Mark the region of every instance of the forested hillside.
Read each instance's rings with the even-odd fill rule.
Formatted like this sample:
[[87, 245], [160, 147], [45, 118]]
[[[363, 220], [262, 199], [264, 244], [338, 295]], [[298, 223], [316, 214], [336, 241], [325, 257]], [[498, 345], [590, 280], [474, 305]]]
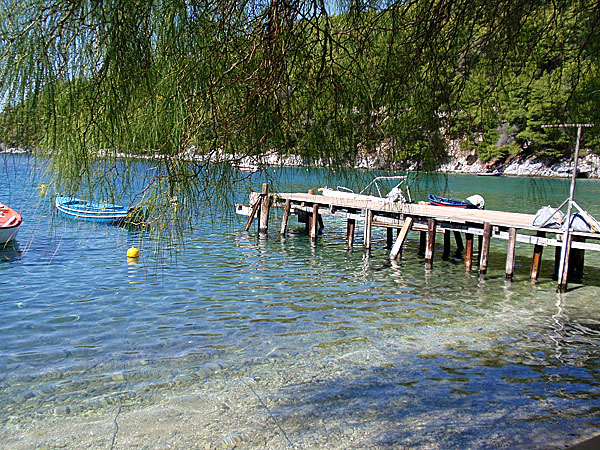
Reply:
[[[574, 137], [560, 130], [541, 130], [541, 124], [565, 122], [600, 122], [598, 105], [600, 100], [600, 4], [590, 1], [543, 2], [528, 0], [432, 0], [324, 3], [317, 0], [274, 0], [267, 2], [156, 0], [81, 2], [39, 0], [26, 2], [13, 1], [0, 13], [1, 91], [4, 109], [0, 142], [52, 150], [57, 172], [69, 179], [80, 177], [98, 149], [131, 154], [151, 154], [161, 156], [170, 180], [195, 175], [177, 163], [193, 149], [196, 154], [218, 158], [225, 153], [248, 156], [274, 151], [336, 166], [352, 164], [359, 153], [388, 153], [392, 161], [416, 160], [424, 167], [432, 167], [444, 158], [449, 139], [461, 139], [463, 149], [475, 149], [482, 161], [526, 151], [556, 157], [568, 153]], [[597, 127], [586, 131], [583, 146], [598, 152], [600, 137]]]

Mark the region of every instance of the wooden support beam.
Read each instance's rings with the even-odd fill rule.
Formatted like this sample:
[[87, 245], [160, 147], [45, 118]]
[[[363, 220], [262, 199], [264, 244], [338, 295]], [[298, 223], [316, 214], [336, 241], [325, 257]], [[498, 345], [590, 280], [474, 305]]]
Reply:
[[244, 232], [249, 230], [253, 220], [255, 217], [257, 212], [260, 207], [262, 200], [263, 199], [259, 196], [253, 206], [250, 214], [244, 228]]
[[392, 248], [390, 255], [390, 260], [395, 260], [401, 253], [402, 247], [411, 228], [414, 222], [414, 218], [410, 217], [407, 217], [402, 227]]
[[266, 234], [268, 229], [268, 224], [270, 204], [270, 197], [268, 194], [268, 184], [263, 182], [261, 194], [261, 199], [259, 227], [259, 234]]
[[[534, 245], [534, 251], [532, 259], [531, 267], [530, 272], [530, 279], [537, 280], [539, 276], [541, 265], [542, 256], [543, 250], [543, 246], [538, 244]], [[545, 237], [545, 232], [537, 231], [536, 235], [541, 237]]]
[[512, 280], [514, 272], [515, 260], [516, 238], [516, 228], [509, 228], [509, 236], [507, 248], [506, 267], [505, 273], [506, 275], [506, 279]]
[[[348, 218], [347, 221], [347, 234], [346, 238], [347, 244], [347, 248], [350, 249], [353, 247], [354, 239], [354, 233], [356, 224], [356, 220], [352, 218]], [[357, 211], [353, 210], [349, 210], [350, 213], [354, 213]]]
[[285, 236], [290, 212], [291, 208], [291, 200], [287, 199], [285, 203], [282, 220], [280, 234], [281, 236]]
[[451, 231], [449, 230], [445, 230], [444, 233], [444, 239], [443, 248], [442, 259], [444, 260], [448, 260], [449, 258], [450, 253]]
[[427, 232], [425, 231], [420, 231], [419, 249], [418, 252], [419, 255], [422, 256], [425, 254], [426, 246], [426, 242]]
[[435, 219], [428, 219], [427, 242], [425, 254], [425, 262], [426, 268], [431, 268], [432, 266], [434, 254], [435, 240], [436, 231], [437, 223]]
[[373, 215], [373, 211], [369, 209], [368, 208], [365, 212], [365, 217], [364, 240], [364, 244], [367, 249], [371, 249], [371, 237], [372, 227]]
[[482, 240], [481, 239], [480, 260], [479, 274], [485, 275], [488, 267], [489, 251], [491, 236], [491, 232], [492, 228], [491, 223], [485, 222], [484, 224]]
[[473, 249], [473, 234], [467, 233], [466, 232], [465, 237], [464, 261], [465, 269], [468, 271], [470, 271], [472, 267]]
[[319, 215], [318, 211], [319, 209], [319, 205], [315, 203], [313, 206], [312, 216], [311, 220], [310, 237], [312, 241], [316, 241], [317, 240], [319, 224]]

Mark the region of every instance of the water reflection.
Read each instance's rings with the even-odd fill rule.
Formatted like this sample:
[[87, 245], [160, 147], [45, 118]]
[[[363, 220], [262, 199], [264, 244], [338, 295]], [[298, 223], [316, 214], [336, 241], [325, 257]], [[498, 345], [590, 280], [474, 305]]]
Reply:
[[0, 244], [0, 263], [8, 263], [16, 261], [20, 261], [22, 257], [22, 252], [19, 244], [17, 240], [12, 240], [5, 244]]

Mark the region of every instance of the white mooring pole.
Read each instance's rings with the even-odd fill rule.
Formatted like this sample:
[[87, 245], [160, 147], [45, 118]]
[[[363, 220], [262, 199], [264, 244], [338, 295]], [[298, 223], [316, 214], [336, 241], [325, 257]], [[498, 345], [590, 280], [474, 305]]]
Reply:
[[571, 247], [571, 223], [572, 209], [574, 202], [574, 196], [578, 164], [579, 151], [582, 127], [593, 127], [593, 123], [585, 124], [568, 124], [546, 125], [542, 125], [542, 128], [560, 128], [577, 127], [577, 136], [574, 157], [574, 165], [571, 179], [570, 194], [567, 201], [568, 205], [566, 220], [567, 225], [562, 238], [562, 245], [558, 276], [558, 286], [557, 290], [560, 292], [565, 292], [567, 288], [569, 258]]

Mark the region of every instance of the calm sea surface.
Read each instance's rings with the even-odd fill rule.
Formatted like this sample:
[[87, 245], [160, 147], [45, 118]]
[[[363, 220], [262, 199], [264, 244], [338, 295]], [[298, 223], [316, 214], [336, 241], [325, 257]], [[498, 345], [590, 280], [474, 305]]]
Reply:
[[[24, 156], [0, 155], [0, 201], [18, 209], [25, 219], [15, 243], [0, 252], [0, 432], [0, 448], [449, 448], [563, 448], [600, 433], [600, 256], [588, 251], [584, 278], [560, 296], [552, 279], [554, 250], [546, 249], [538, 283], [528, 281], [531, 247], [518, 244], [515, 281], [504, 281], [505, 241], [493, 241], [487, 277], [465, 272], [461, 260], [442, 261], [438, 253], [430, 271], [417, 253], [418, 235], [411, 235], [401, 262], [388, 263], [384, 230], [375, 229], [372, 252], [364, 252], [360, 230], [352, 252], [344, 247], [345, 223], [326, 217], [324, 233], [312, 247], [302, 225], [291, 219], [289, 236], [279, 238], [277, 213], [271, 217], [271, 232], [266, 240], [259, 239], [255, 229], [243, 232], [244, 219], [228, 213], [206, 220], [199, 214], [195, 229], [181, 241], [159, 242], [139, 231], [76, 222], [55, 216], [52, 199], [41, 194], [39, 186], [45, 182], [39, 162]], [[483, 195], [488, 209], [533, 212], [547, 204], [557, 205], [568, 196], [568, 180], [435, 175], [423, 177], [413, 185], [413, 198], [424, 199], [429, 191], [462, 199], [474, 193]], [[336, 183], [335, 175], [318, 170], [270, 168], [268, 172], [277, 189], [302, 191]], [[577, 202], [600, 218], [600, 182], [578, 179]], [[239, 188], [239, 200], [244, 201], [250, 188], [259, 189], [265, 174], [256, 174]], [[138, 264], [127, 262], [126, 249], [133, 244], [142, 252]], [[356, 172], [356, 187], [373, 174]]]

